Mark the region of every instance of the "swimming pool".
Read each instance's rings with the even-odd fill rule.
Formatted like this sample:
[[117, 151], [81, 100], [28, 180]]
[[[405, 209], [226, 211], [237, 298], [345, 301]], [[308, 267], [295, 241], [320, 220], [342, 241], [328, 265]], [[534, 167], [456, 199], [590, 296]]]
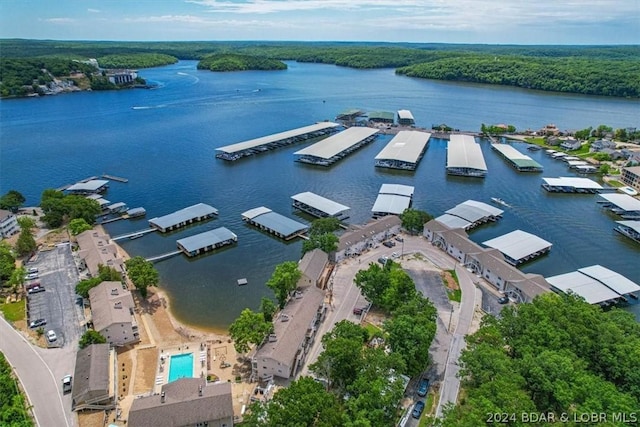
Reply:
[[193, 377], [193, 353], [184, 354], [172, 355], [170, 359], [169, 373], [168, 382], [174, 381], [180, 378], [189, 378]]

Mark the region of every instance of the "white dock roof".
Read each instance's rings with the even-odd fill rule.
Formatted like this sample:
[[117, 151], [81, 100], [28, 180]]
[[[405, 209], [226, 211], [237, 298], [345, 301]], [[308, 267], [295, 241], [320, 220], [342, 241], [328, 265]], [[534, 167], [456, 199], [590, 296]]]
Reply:
[[452, 229], [460, 228], [467, 229], [472, 223], [461, 218], [460, 217], [448, 214], [446, 213], [434, 219]]
[[543, 250], [552, 247], [551, 243], [539, 237], [521, 230], [516, 230], [512, 232], [484, 242], [482, 243], [489, 247], [494, 248], [511, 258], [515, 260], [519, 260]]
[[546, 281], [556, 288], [566, 293], [570, 291], [584, 298], [587, 303], [595, 304], [614, 299], [619, 297], [618, 294], [601, 283], [577, 271], [545, 278]]
[[399, 131], [396, 135], [378, 154], [374, 160], [394, 160], [412, 163], [416, 163], [419, 159], [429, 141], [431, 134], [417, 131]]
[[108, 184], [110, 182], [107, 180], [99, 180], [93, 179], [95, 180], [91, 180], [84, 182], [79, 182], [68, 187], [66, 190], [72, 192], [76, 191], [78, 192], [93, 191], [97, 191], [102, 187]]
[[602, 189], [602, 186], [596, 182], [588, 178], [570, 177], [560, 177], [558, 178], [543, 178], [543, 181], [550, 186], [569, 187], [585, 189]]
[[414, 116], [412, 114], [410, 110], [402, 109], [397, 111], [398, 117], [399, 119], [403, 119], [414, 120]]
[[274, 231], [284, 236], [288, 236], [305, 231], [308, 227], [308, 226], [277, 213], [266, 207], [258, 207], [245, 212], [242, 215], [243, 218], [247, 218], [256, 223], [266, 228]]
[[393, 194], [379, 194], [376, 200], [372, 209], [372, 212], [377, 213], [381, 213], [394, 214], [399, 215], [403, 213], [405, 209], [409, 208], [411, 201], [410, 197]]
[[351, 209], [349, 207], [323, 197], [311, 192], [303, 192], [290, 197], [293, 199], [332, 216]]
[[177, 240], [177, 244], [183, 247], [187, 252], [191, 252], [229, 240], [236, 240], [237, 236], [225, 227], [222, 227]]
[[312, 156], [325, 159], [330, 159], [369, 137], [379, 132], [379, 130], [367, 127], [350, 127], [350, 128], [326, 138], [312, 145], [294, 153], [294, 155], [303, 155]]
[[599, 265], [595, 265], [578, 269], [579, 272], [588, 276], [602, 283], [609, 288], [621, 295], [630, 294], [628, 293], [640, 291], [640, 285], [620, 274], [616, 272]]
[[600, 194], [600, 196], [609, 202], [615, 205], [619, 208], [623, 210], [628, 212], [635, 211], [640, 211], [640, 200], [637, 199], [629, 195], [623, 194], [613, 193], [608, 194]]
[[475, 142], [475, 138], [471, 135], [451, 134], [449, 144], [448, 142], [447, 157], [447, 168], [469, 168], [487, 171], [487, 167], [483, 155], [480, 145]]
[[225, 146], [217, 148], [216, 150], [228, 153], [232, 153], [257, 147], [263, 145], [291, 138], [325, 129], [339, 127], [341, 124], [330, 122], [320, 122], [315, 124], [287, 131], [270, 135]]
[[629, 220], [625, 221], [617, 221], [615, 222], [623, 226], [628, 227], [632, 229], [638, 233], [640, 233], [640, 221], [634, 220]]
[[486, 203], [473, 200], [468, 200], [464, 202], [463, 201], [463, 205], [467, 205], [475, 207], [483, 210], [487, 212], [491, 215], [494, 216], [498, 216], [503, 214], [504, 210], [495, 207]]
[[208, 216], [213, 214], [218, 215], [218, 209], [203, 203], [199, 203], [182, 209], [170, 214], [160, 217], [153, 218], [149, 220], [149, 223], [165, 229], [185, 221], [195, 218]]
[[414, 192], [414, 187], [405, 185], [397, 184], [382, 184], [378, 194], [403, 195], [401, 196], [411, 197]]
[[500, 216], [504, 211], [491, 206], [484, 203], [471, 200], [468, 200], [446, 211], [444, 213], [459, 217], [471, 223], [493, 216]]

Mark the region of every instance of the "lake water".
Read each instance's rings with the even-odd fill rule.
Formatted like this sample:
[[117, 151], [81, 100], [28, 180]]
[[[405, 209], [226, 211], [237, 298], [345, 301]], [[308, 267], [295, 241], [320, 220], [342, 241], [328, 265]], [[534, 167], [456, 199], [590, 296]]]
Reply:
[[[245, 306], [257, 310], [261, 296], [272, 295], [265, 284], [278, 262], [300, 259], [301, 241], [284, 242], [244, 224], [239, 215], [246, 210], [263, 205], [292, 218], [307, 222], [312, 218], [292, 213], [290, 196], [308, 190], [352, 207], [350, 223], [365, 223], [382, 182], [415, 185], [414, 207], [438, 215], [468, 198], [487, 202], [499, 196], [511, 204], [501, 221], [473, 230], [471, 238], [478, 243], [520, 228], [554, 243], [550, 254], [521, 268], [525, 271], [550, 276], [599, 263], [640, 283], [640, 246], [612, 231], [616, 218], [600, 209], [595, 195], [548, 194], [540, 186], [542, 177], [571, 176], [563, 162], [551, 160], [541, 152], [528, 153], [519, 142], [514, 145], [545, 166], [544, 174], [518, 174], [483, 142], [482, 147], [490, 174], [483, 180], [451, 177], [445, 175], [446, 141], [433, 138], [423, 159], [415, 173], [374, 169], [373, 158], [391, 137], [384, 136], [328, 169], [295, 163], [291, 154], [305, 145], [296, 145], [231, 163], [216, 159], [214, 148], [327, 120], [350, 108], [377, 111], [411, 110], [419, 127], [441, 122], [462, 130], [479, 130], [481, 124], [509, 123], [520, 129], [538, 129], [551, 122], [563, 129], [580, 129], [605, 123], [615, 128], [639, 125], [640, 102], [632, 100], [543, 93], [509, 88], [420, 80], [395, 75], [393, 70], [356, 70], [328, 65], [290, 63], [287, 72], [214, 73], [196, 70], [196, 61], [182, 61], [175, 65], [141, 71], [141, 76], [159, 85], [157, 89], [80, 93], [40, 98], [1, 101], [0, 195], [15, 188], [26, 196], [28, 205], [37, 205], [42, 191], [105, 173], [129, 178], [128, 184], [112, 181], [105, 198], [148, 210], [146, 219], [121, 221], [105, 226], [112, 236], [147, 228], [147, 218], [163, 215], [201, 201], [220, 209], [219, 218], [168, 234], [153, 233], [121, 244], [132, 255], [152, 256], [175, 250], [175, 240], [224, 225], [239, 236], [237, 245], [194, 259], [179, 256], [157, 263], [162, 286], [169, 295], [175, 316], [187, 324], [218, 329], [226, 328]], [[238, 278], [248, 278], [247, 286], [236, 286]], [[628, 308], [640, 316], [640, 305]]]

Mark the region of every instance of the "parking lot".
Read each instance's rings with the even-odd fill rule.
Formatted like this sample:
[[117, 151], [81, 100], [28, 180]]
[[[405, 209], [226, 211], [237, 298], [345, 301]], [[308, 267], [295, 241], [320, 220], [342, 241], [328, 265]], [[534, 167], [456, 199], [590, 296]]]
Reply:
[[27, 314], [29, 323], [44, 318], [45, 325], [40, 326], [46, 333], [51, 330], [55, 332], [56, 338], [54, 342], [47, 340], [49, 347], [61, 347], [77, 343], [80, 335], [80, 321], [83, 317], [82, 307], [76, 304], [75, 286], [79, 280], [77, 269], [72, 254], [70, 245], [67, 243], [58, 245], [50, 250], [40, 251], [36, 257], [26, 265], [27, 269], [38, 268], [38, 277], [26, 281], [27, 289], [31, 283], [38, 282], [44, 291], [28, 293]]

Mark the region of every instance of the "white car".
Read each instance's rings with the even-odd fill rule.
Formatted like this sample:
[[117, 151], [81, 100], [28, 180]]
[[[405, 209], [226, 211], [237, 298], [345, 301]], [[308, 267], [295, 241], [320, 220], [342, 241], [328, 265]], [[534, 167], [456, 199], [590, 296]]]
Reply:
[[57, 336], [55, 332], [56, 331], [50, 330], [46, 332], [46, 337], [49, 342], [54, 342], [57, 340]]

